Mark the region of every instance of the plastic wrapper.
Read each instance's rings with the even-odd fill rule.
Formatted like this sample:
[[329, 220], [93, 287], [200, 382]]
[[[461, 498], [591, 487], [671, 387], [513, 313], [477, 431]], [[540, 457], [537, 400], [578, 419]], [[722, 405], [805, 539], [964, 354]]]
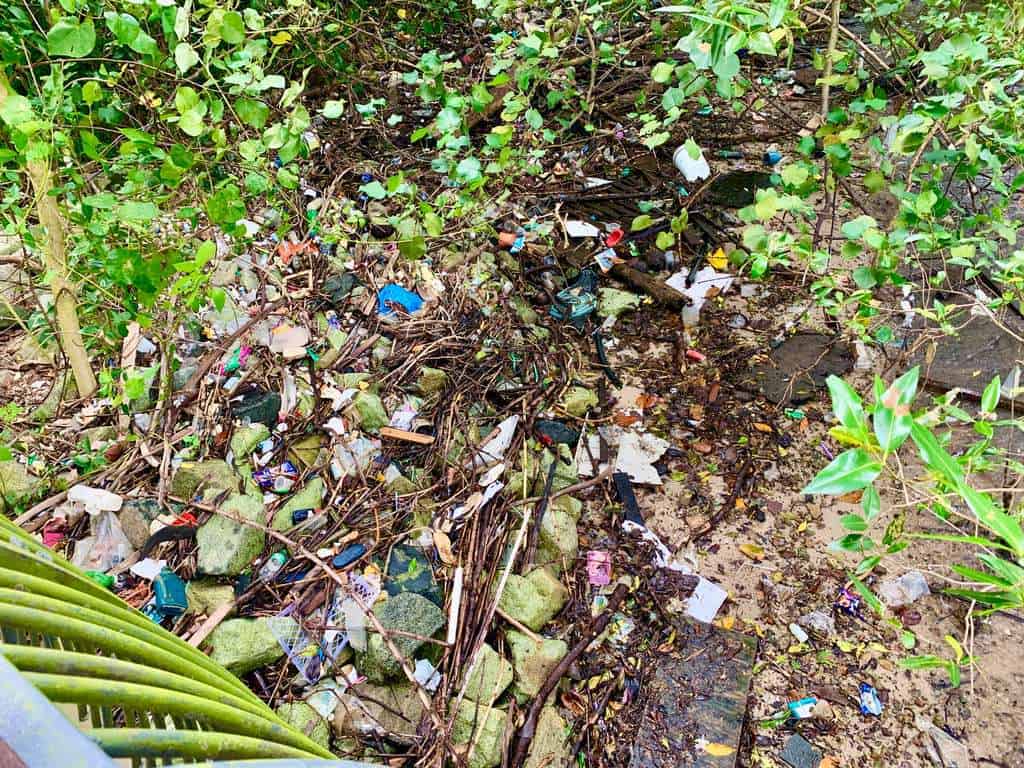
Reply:
[[91, 535], [83, 539], [76, 544], [72, 562], [81, 569], [106, 572], [129, 557], [133, 553], [134, 549], [124, 532], [118, 519], [113, 512], [105, 511], [93, 516], [91, 522]]

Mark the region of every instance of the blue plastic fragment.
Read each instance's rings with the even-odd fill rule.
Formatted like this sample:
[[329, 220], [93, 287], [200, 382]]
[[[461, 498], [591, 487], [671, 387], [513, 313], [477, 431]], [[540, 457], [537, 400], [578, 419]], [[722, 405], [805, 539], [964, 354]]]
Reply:
[[876, 689], [871, 685], [867, 683], [861, 683], [860, 686], [859, 700], [861, 713], [867, 715], [881, 716], [883, 710], [883, 706], [880, 700]]
[[780, 162], [782, 158], [781, 152], [773, 150], [769, 150], [764, 153], [763, 159], [766, 164], [770, 166], [774, 166]]
[[382, 315], [388, 315], [394, 312], [393, 306], [399, 306], [408, 313], [413, 314], [423, 306], [423, 301], [420, 296], [396, 284], [392, 283], [384, 286], [378, 293], [378, 312]]
[[334, 557], [332, 561], [332, 567], [340, 569], [346, 567], [366, 553], [366, 547], [360, 544], [355, 544], [348, 547], [339, 554]]

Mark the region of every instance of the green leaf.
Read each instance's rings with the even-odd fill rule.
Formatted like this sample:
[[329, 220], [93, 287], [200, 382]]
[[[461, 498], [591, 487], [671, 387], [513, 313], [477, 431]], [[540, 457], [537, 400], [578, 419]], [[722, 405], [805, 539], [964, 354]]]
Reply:
[[938, 473], [957, 490], [973, 513], [982, 524], [1006, 543], [1018, 559], [1024, 557], [1024, 532], [1019, 521], [997, 506], [989, 496], [974, 489], [965, 481], [962, 470], [955, 460], [943, 449], [936, 438], [925, 426], [915, 423], [911, 429], [911, 435], [920, 452], [922, 458], [930, 470]]
[[727, 81], [739, 73], [741, 64], [738, 56], [734, 53], [729, 53], [713, 64], [712, 71], [720, 78]]
[[47, 50], [50, 55], [74, 58], [82, 58], [92, 52], [96, 42], [96, 35], [93, 21], [90, 17], [79, 23], [66, 17], [59, 20], [47, 33]]
[[186, 134], [193, 137], [198, 137], [203, 133], [204, 127], [203, 117], [205, 113], [205, 109], [201, 109], [197, 107], [189, 110], [182, 114], [178, 122], [179, 128]]
[[200, 58], [194, 49], [186, 42], [179, 42], [175, 48], [174, 54], [175, 64], [179, 73], [184, 74], [192, 67], [198, 63]]
[[675, 67], [673, 63], [667, 62], [658, 62], [652, 69], [651, 76], [653, 81], [657, 83], [662, 84], [669, 82], [673, 75]]
[[107, 26], [120, 44], [125, 45], [136, 52], [142, 54], [154, 54], [158, 52], [156, 41], [141, 29], [139, 22], [135, 17], [127, 13], [116, 13], [108, 11], [104, 14]]
[[532, 108], [526, 111], [525, 118], [528, 124], [533, 130], [539, 130], [543, 125], [543, 116], [535, 109]]
[[998, 405], [1000, 397], [1001, 381], [1000, 376], [997, 375], [992, 379], [983, 392], [981, 399], [981, 413], [993, 413]]
[[881, 191], [886, 186], [886, 180], [884, 174], [880, 171], [876, 169], [871, 171], [865, 175], [863, 182], [865, 187], [869, 192], [874, 193]]
[[830, 549], [849, 552], [859, 552], [864, 548], [863, 544], [864, 536], [858, 533], [852, 533], [844, 536], [830, 545]]
[[747, 47], [751, 52], [771, 56], [776, 56], [776, 51], [775, 45], [768, 33], [764, 31], [758, 31], [748, 36]]
[[455, 110], [449, 107], [445, 107], [437, 114], [436, 123], [437, 129], [442, 133], [450, 133], [461, 127], [462, 121], [461, 115]]
[[916, 646], [917, 640], [916, 635], [912, 632], [908, 630], [903, 630], [900, 634], [900, 641], [902, 646], [907, 650], [911, 650]]
[[324, 104], [320, 111], [326, 119], [335, 119], [339, 118], [344, 114], [345, 104], [345, 100], [327, 100]]
[[821, 470], [808, 486], [803, 489], [803, 494], [822, 494], [839, 495], [863, 488], [872, 482], [881, 472], [882, 465], [863, 449], [855, 448], [844, 452], [835, 458], [831, 463]]
[[899, 660], [898, 664], [903, 668], [915, 670], [946, 667], [948, 663], [947, 661], [932, 655], [922, 655]]
[[107, 192], [87, 196], [82, 198], [82, 205], [96, 209], [113, 209], [117, 203], [117, 197], [112, 193]]
[[159, 215], [159, 210], [153, 203], [147, 202], [127, 202], [117, 206], [116, 210], [118, 217], [130, 221], [137, 221], [139, 222], [150, 221]]
[[184, 113], [200, 104], [200, 99], [198, 93], [192, 88], [188, 86], [183, 86], [178, 88], [175, 94], [175, 107], [179, 113]]
[[94, 104], [103, 98], [103, 89], [96, 80], [90, 80], [85, 83], [82, 88], [82, 95], [84, 102], [88, 105]]
[[849, 514], [841, 517], [840, 520], [842, 526], [848, 530], [855, 532], [865, 532], [868, 528], [868, 523], [864, 518], [856, 514]]
[[788, 185], [795, 186], [800, 186], [809, 178], [809, 169], [802, 163], [791, 163], [783, 168], [780, 174], [783, 182]]
[[230, 11], [224, 14], [220, 31], [221, 37], [224, 41], [231, 45], [237, 45], [245, 40], [245, 30], [244, 21], [242, 15], [235, 11]]
[[16, 128], [35, 119], [35, 116], [30, 103], [28, 99], [16, 93], [9, 93], [6, 99], [0, 102], [0, 117], [6, 125], [12, 128]]
[[426, 253], [426, 245], [424, 237], [420, 234], [411, 238], [398, 241], [399, 253], [406, 259], [414, 260], [422, 258]]
[[913, 418], [910, 412], [910, 405], [915, 398], [920, 369], [918, 365], [892, 382], [879, 399], [873, 417], [874, 430], [880, 446], [887, 453], [897, 450], [910, 434]]
[[653, 221], [651, 216], [647, 214], [642, 214], [635, 217], [632, 221], [630, 229], [631, 232], [637, 232], [648, 228], [652, 225]]
[[685, 100], [685, 96], [683, 90], [678, 87], [670, 87], [662, 96], [662, 107], [667, 111], [672, 109], [681, 107]]
[[834, 375], [830, 375], [827, 380], [827, 384], [831, 398], [833, 411], [840, 423], [854, 433], [865, 431], [865, 418], [861, 398], [844, 380]]
[[885, 611], [883, 604], [861, 580], [852, 575], [851, 582], [856, 590], [872, 610], [880, 616], [884, 615]]
[[665, 250], [672, 248], [675, 244], [675, 237], [671, 232], [663, 231], [658, 233], [656, 240], [656, 247], [660, 249]]
[[242, 98], [235, 102], [235, 110], [239, 118], [247, 125], [256, 130], [261, 130], [265, 127], [270, 114], [270, 109], [265, 103], [256, 99]]
[[239, 188], [233, 184], [226, 184], [207, 199], [206, 210], [211, 222], [224, 227], [233, 226], [237, 221], [245, 216], [246, 210], [241, 198]]
[[880, 511], [880, 497], [878, 492], [874, 485], [870, 485], [864, 489], [862, 497], [862, 509], [865, 519], [869, 521], [878, 515]]
[[457, 180], [464, 183], [471, 183], [481, 178], [481, 164], [479, 160], [471, 156], [460, 161], [456, 167], [455, 174]]
[[359, 190], [370, 198], [377, 200], [381, 200], [386, 198], [388, 194], [387, 191], [379, 181], [375, 180], [361, 186]]

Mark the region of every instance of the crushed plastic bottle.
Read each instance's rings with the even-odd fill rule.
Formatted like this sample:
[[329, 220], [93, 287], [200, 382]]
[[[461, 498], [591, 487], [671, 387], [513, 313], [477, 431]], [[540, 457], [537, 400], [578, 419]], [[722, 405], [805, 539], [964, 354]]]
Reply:
[[288, 559], [287, 553], [282, 550], [271, 555], [263, 565], [258, 572], [258, 580], [266, 582], [272, 581], [274, 577], [281, 570]]

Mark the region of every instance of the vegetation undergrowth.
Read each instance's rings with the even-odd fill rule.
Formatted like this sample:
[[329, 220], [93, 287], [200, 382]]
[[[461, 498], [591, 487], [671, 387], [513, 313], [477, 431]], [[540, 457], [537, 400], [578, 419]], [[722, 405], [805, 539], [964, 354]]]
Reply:
[[[642, 0], [519, 3], [503, 0], [349, 3], [271, 0], [251, 4], [162, 0], [63, 0], [46, 4], [15, 2], [0, 8], [0, 171], [5, 185], [0, 210], [4, 232], [25, 245], [25, 268], [51, 297], [27, 318], [26, 327], [43, 344], [55, 339], [73, 364], [80, 394], [99, 392], [121, 408], [147, 388], [158, 371], [121, 371], [115, 355], [133, 322], [151, 331], [172, 357], [172, 329], [227, 298], [209, 279], [218, 253], [243, 253], [255, 237], [251, 219], [268, 206], [282, 212], [276, 232], [315, 231], [340, 250], [367, 238], [366, 221], [383, 217], [402, 257], [415, 261], [474, 232], [493, 235], [491, 213], [514, 182], [539, 176], [571, 139], [611, 133], [661, 153], [681, 143], [699, 153], [688, 127], [688, 116], [713, 109], [727, 116], [761, 108], [767, 99], [756, 71], [789, 67], [808, 44], [823, 93], [819, 119], [785, 151], [772, 186], [740, 213], [745, 224], [733, 265], [755, 279], [783, 270], [805, 273], [818, 307], [850, 337], [884, 352], [899, 344], [907, 317], [952, 335], [974, 313], [993, 319], [1023, 297], [1024, 251], [1019, 250], [1013, 200], [1024, 184], [1020, 163], [1024, 150], [1024, 11], [1015, 3], [964, 4], [955, 0], [888, 0], [819, 6], [794, 0], [704, 0], [661, 6]], [[991, 382], [973, 413], [948, 396], [916, 411], [918, 374], [913, 368], [888, 386], [876, 381], [870, 406], [842, 381], [830, 381], [837, 440], [849, 447], [806, 488], [809, 493], [840, 494], [862, 489], [863, 513], [843, 519], [849, 533], [837, 547], [864, 554], [854, 576], [858, 586], [886, 554], [896, 554], [922, 536], [891, 522], [877, 544], [870, 531], [881, 506], [875, 484], [883, 476], [951, 527], [947, 538], [976, 548], [978, 564], [951, 566], [959, 582], [950, 591], [986, 611], [1018, 611], [1024, 603], [1024, 542], [1019, 513], [975, 481], [979, 473], [1022, 470], [992, 439], [995, 428], [1020, 428], [996, 415], [1000, 399], [1018, 396], [1017, 382]], [[359, 128], [383, 154], [398, 140], [427, 158], [421, 166], [367, 176], [356, 199], [321, 215], [302, 206], [303, 174], [320, 129], [346, 123]], [[820, 216], [841, 194], [859, 197], [859, 188], [895, 199], [891, 221], [865, 212], [842, 221], [836, 239], [819, 237]], [[599, 75], [608, 70], [639, 73], [639, 87], [618, 125], [612, 127], [593, 96]], [[917, 656], [909, 665], [947, 667], [955, 679], [968, 656], [955, 640], [953, 660]], [[965, 423], [979, 435], [974, 444], [951, 453], [947, 426]], [[928, 473], [925, 480], [908, 474], [899, 456], [909, 437]], [[899, 300], [915, 280], [942, 290], [913, 305]], [[398, 105], [387, 96], [398, 84], [415, 89], [416, 105]], [[677, 236], [688, 224], [681, 215], [671, 223]], [[668, 248], [675, 239], [663, 232], [657, 245]]]

